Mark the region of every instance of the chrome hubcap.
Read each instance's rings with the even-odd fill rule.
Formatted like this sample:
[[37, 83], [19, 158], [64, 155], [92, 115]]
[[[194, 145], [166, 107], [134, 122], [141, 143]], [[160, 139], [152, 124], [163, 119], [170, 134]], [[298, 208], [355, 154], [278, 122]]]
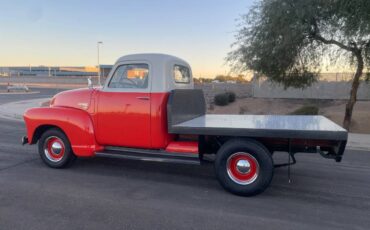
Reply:
[[54, 142], [51, 147], [52, 152], [55, 154], [60, 154], [62, 150], [62, 145], [58, 142]]
[[233, 154], [228, 158], [228, 159], [226, 163], [227, 165], [227, 173], [230, 179], [236, 183], [240, 185], [247, 185], [253, 183], [258, 177], [260, 168], [258, 162], [254, 156], [248, 153], [244, 152], [238, 152]]
[[44, 153], [47, 159], [53, 162], [58, 162], [62, 160], [64, 156], [65, 152], [65, 147], [63, 142], [59, 137], [53, 136], [51, 136], [47, 138], [44, 143]]
[[246, 160], [239, 160], [236, 165], [237, 170], [241, 173], [244, 174], [248, 173], [250, 170], [250, 163]]

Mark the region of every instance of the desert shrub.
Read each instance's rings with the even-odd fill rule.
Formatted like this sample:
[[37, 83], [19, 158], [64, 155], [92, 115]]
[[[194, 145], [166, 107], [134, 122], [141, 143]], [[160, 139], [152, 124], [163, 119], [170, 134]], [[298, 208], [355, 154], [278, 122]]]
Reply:
[[306, 105], [304, 106], [303, 106], [297, 109], [291, 113], [289, 114], [294, 115], [318, 115], [319, 111], [319, 108], [316, 106], [310, 105]]
[[229, 94], [225, 93], [223, 93], [215, 95], [214, 99], [214, 103], [219, 106], [224, 106], [229, 104]]
[[236, 97], [236, 94], [234, 92], [230, 91], [226, 92], [227, 95], [228, 93], [229, 99], [230, 104], [231, 103], [235, 101]]
[[231, 91], [226, 91], [228, 92], [222, 93], [215, 95], [214, 99], [214, 103], [219, 106], [224, 106], [235, 101], [236, 97], [236, 95], [235, 93]]

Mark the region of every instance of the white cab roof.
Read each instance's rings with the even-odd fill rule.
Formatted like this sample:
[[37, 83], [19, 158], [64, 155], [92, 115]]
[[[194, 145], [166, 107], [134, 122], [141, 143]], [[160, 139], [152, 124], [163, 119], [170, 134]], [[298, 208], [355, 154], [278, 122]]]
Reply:
[[153, 64], [157, 63], [158, 64], [174, 61], [188, 65], [188, 63], [182, 59], [178, 58], [178, 57], [166, 54], [154, 53], [142, 53], [138, 54], [134, 54], [126, 55], [121, 57], [117, 60], [117, 64], [119, 62], [131, 61], [136, 60], [145, 60], [149, 61]]
[[[184, 60], [174, 56], [165, 54], [153, 53], [144, 53], [140, 54], [136, 54], [126, 55], [119, 58], [115, 64], [108, 78], [108, 82], [117, 67], [123, 64], [138, 63], [145, 63], [149, 64], [150, 71], [149, 76], [150, 88], [146, 91], [155, 92], [168, 92], [174, 89], [191, 89], [194, 87], [190, 65]], [[188, 84], [175, 83], [173, 73], [174, 65], [181, 65], [189, 68], [191, 79], [190, 83]], [[106, 85], [105, 85], [104, 89], [109, 90]]]

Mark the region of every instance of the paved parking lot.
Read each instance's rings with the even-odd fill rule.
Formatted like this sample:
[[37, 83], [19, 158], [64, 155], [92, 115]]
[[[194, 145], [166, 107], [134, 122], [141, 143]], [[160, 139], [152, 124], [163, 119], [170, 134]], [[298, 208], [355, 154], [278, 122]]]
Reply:
[[[292, 167], [292, 184], [288, 183], [287, 168], [277, 169], [270, 187], [266, 192], [258, 196], [249, 198], [232, 195], [226, 192], [220, 187], [215, 178], [212, 165], [198, 166], [175, 165], [100, 158], [88, 159], [78, 159], [69, 169], [49, 169], [39, 159], [36, 146], [20, 146], [20, 137], [24, 135], [25, 129], [22, 123], [0, 119], [0, 229], [162, 229], [317, 229], [369, 229], [370, 223], [370, 152], [360, 151], [346, 151], [342, 162], [338, 163], [314, 154], [297, 154], [298, 163]], [[277, 161], [286, 160], [287, 156], [278, 154], [273, 158]]]
[[[30, 88], [31, 92], [39, 92], [37, 93], [26, 93], [20, 92], [17, 94], [5, 94], [1, 93], [0, 96], [0, 104], [3, 104], [15, 101], [18, 101], [32, 99], [52, 97], [52, 96], [61, 91], [63, 91], [63, 89], [59, 89], [39, 88]], [[4, 85], [0, 85], [0, 91], [4, 91], [6, 90], [6, 86]]]

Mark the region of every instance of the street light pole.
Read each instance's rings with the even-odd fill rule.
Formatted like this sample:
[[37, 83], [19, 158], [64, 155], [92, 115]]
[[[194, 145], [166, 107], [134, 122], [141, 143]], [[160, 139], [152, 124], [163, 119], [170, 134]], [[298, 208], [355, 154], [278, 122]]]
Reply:
[[99, 51], [100, 45], [104, 44], [103, 43], [102, 41], [98, 41], [97, 44], [97, 55], [98, 71], [98, 84], [101, 85], [101, 77], [100, 62], [100, 55], [99, 57], [100, 53]]

